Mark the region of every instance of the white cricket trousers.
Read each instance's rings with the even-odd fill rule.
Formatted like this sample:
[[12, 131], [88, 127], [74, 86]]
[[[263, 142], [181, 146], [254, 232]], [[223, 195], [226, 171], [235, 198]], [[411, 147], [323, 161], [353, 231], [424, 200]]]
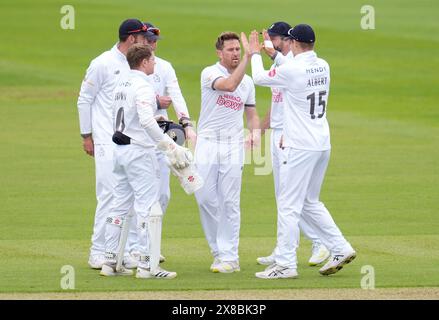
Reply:
[[237, 142], [220, 143], [215, 140], [211, 140], [198, 136], [195, 151], [195, 164], [199, 174], [204, 180], [204, 186], [195, 193], [196, 198], [199, 207], [202, 226], [212, 254], [216, 258], [218, 258], [223, 261], [237, 261], [239, 258], [238, 252], [240, 225], [240, 197], [242, 177], [242, 171], [244, 163], [244, 148], [243, 143]]
[[[283, 133], [283, 129], [272, 129], [271, 136], [271, 149], [272, 163], [274, 183], [276, 203], [278, 202], [279, 192], [279, 186], [280, 180], [279, 173], [282, 159], [282, 155], [285, 151], [285, 149], [280, 148], [279, 145]], [[313, 230], [312, 226], [310, 226], [304, 219], [300, 219], [299, 223], [299, 227], [303, 234], [310, 240], [314, 243], [321, 243], [317, 235]]]
[[320, 192], [329, 160], [330, 156], [330, 150], [324, 151], [311, 151], [299, 150], [286, 147], [281, 157], [281, 164], [279, 172], [280, 180], [279, 186], [278, 209], [278, 217], [277, 240], [278, 251], [275, 256], [275, 260], [278, 265], [291, 268], [297, 268], [297, 260], [296, 251], [298, 247], [300, 238], [299, 225], [300, 219], [303, 219], [315, 232], [321, 241], [333, 255], [340, 254], [349, 250], [353, 250], [351, 246], [345, 239], [326, 208], [323, 203], [319, 201]]
[[[156, 150], [156, 156], [160, 170], [160, 190], [159, 195], [157, 201], [159, 201], [163, 214], [165, 214], [170, 200], [170, 170], [168, 166], [168, 162], [163, 152]], [[134, 214], [131, 222], [128, 236], [126, 249], [126, 253], [135, 252], [139, 251], [138, 247], [137, 232], [136, 221], [137, 223], [136, 215]]]
[[138, 238], [138, 247], [141, 257], [149, 256], [149, 245], [147, 224], [150, 211], [152, 206], [157, 200], [160, 183], [160, 173], [154, 149], [152, 148], [145, 148], [134, 145], [116, 145], [114, 151], [114, 169], [115, 183], [113, 200], [110, 213], [106, 225], [106, 253], [116, 254], [121, 233], [121, 229], [116, 220], [123, 221], [133, 206], [136, 215]]
[[90, 251], [91, 255], [105, 255], [105, 223], [109, 213], [113, 195], [113, 190], [115, 183], [113, 172], [113, 156], [114, 144], [94, 144], [94, 151], [95, 169], [96, 177], [96, 193], [97, 205], [95, 215], [93, 233], [91, 240], [92, 244]]

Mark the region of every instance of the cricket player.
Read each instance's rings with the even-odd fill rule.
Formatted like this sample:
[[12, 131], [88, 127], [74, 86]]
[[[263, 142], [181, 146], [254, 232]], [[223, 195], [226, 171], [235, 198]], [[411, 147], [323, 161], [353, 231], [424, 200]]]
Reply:
[[113, 167], [113, 152], [114, 144], [112, 140], [113, 129], [112, 116], [112, 104], [113, 92], [122, 74], [130, 69], [126, 60], [126, 53], [131, 46], [137, 43], [147, 44], [146, 37], [147, 28], [139, 19], [127, 19], [120, 24], [119, 31], [119, 42], [110, 50], [103, 53], [92, 61], [83, 80], [77, 104], [79, 114], [80, 130], [83, 141], [84, 151], [89, 155], [94, 157], [96, 174], [96, 194], [97, 202], [90, 254], [88, 262], [91, 268], [100, 269], [105, 261], [105, 223], [113, 196], [114, 178], [112, 173]]
[[314, 51], [315, 34], [310, 25], [300, 24], [287, 31], [292, 40], [290, 47], [295, 59], [287, 59], [284, 63], [269, 71], [264, 71], [257, 32], [253, 31], [250, 36], [249, 50], [252, 55], [251, 61], [253, 79], [257, 85], [280, 88], [285, 99], [284, 110], [283, 133], [280, 143], [284, 150], [279, 171], [278, 222], [277, 244], [278, 250], [275, 254], [275, 263], [261, 272], [256, 273], [256, 277], [266, 279], [297, 278], [297, 250], [299, 242], [299, 222], [301, 218], [308, 223], [331, 253], [330, 260], [318, 271], [324, 275], [329, 275], [337, 272], [356, 257], [356, 252], [342, 234], [324, 205], [319, 199], [320, 192], [330, 155], [330, 136], [326, 113], [330, 80], [330, 70], [327, 62], [317, 57]]
[[[155, 90], [157, 106], [155, 112], [156, 119], [161, 120], [169, 120], [167, 110], [172, 103], [179, 123], [184, 127], [186, 138], [195, 146], [196, 140], [196, 134], [193, 128], [187, 106], [179, 85], [174, 68], [168, 61], [155, 56], [155, 63], [154, 73], [149, 76], [153, 85]], [[160, 168], [160, 191], [158, 200], [164, 214], [168, 206], [170, 199], [170, 171], [163, 153], [157, 150], [156, 154]], [[127, 249], [130, 253], [131, 258], [130, 262], [137, 260], [139, 256], [137, 251], [137, 233], [135, 229], [135, 219], [131, 225], [127, 245]], [[161, 39], [160, 34], [160, 29], [148, 22], [144, 22], [148, 29], [146, 36], [147, 42], [155, 53], [157, 48], [157, 41]], [[165, 262], [165, 257], [161, 255], [161, 262]], [[125, 260], [128, 260], [126, 256]]]
[[[283, 112], [285, 100], [283, 97], [282, 90], [278, 88], [272, 87], [272, 103], [261, 125], [261, 131], [265, 132], [266, 129], [271, 128], [271, 148], [273, 175], [275, 188], [276, 202], [279, 195], [279, 169], [281, 165], [281, 160], [284, 149], [279, 147], [280, 139], [282, 135], [283, 123]], [[278, 53], [279, 55], [288, 59], [294, 59], [290, 49], [291, 39], [287, 32], [292, 28], [288, 23], [280, 21], [272, 24], [266, 32], [264, 29], [264, 38], [268, 46], [265, 46], [265, 50], [269, 50], [271, 46], [270, 56], [273, 60]], [[308, 263], [311, 266], [316, 266], [323, 263], [330, 256], [329, 252], [312, 229], [305, 220], [301, 219], [299, 223], [300, 229], [305, 236], [312, 241], [312, 253]], [[275, 263], [274, 259], [277, 248], [275, 248], [270, 256], [257, 258], [258, 263], [264, 265], [271, 265]], [[275, 62], [269, 70], [273, 70], [276, 66]]]
[[113, 139], [117, 144], [114, 149], [114, 175], [116, 180], [111, 210], [107, 219], [106, 232], [106, 262], [102, 267], [101, 276], [132, 275], [132, 270], [123, 268], [117, 269], [117, 255], [122, 226], [130, 210], [133, 205], [137, 218], [137, 224], [140, 259], [136, 274], [136, 278], [146, 278], [171, 279], [176, 277], [177, 273], [164, 270], [158, 267], [161, 230], [161, 222], [162, 210], [157, 200], [160, 186], [160, 172], [156, 157], [156, 147], [165, 154], [175, 169], [182, 169], [191, 165], [192, 155], [189, 150], [178, 145], [159, 127], [154, 116], [156, 105], [156, 96], [152, 85], [147, 76], [154, 72], [154, 56], [152, 48], [148, 45], [136, 44], [127, 51], [127, 58], [131, 71], [122, 76], [114, 92], [113, 107], [115, 130], [117, 134], [129, 137], [131, 144], [125, 144], [118, 140]]
[[204, 182], [204, 187], [195, 193], [199, 208], [201, 220], [204, 232], [214, 259], [210, 270], [214, 272], [229, 273], [240, 271], [238, 250], [240, 225], [240, 196], [244, 154], [243, 113], [247, 118], [247, 125], [250, 132], [245, 142], [250, 146], [258, 144], [259, 119], [255, 106], [255, 89], [252, 79], [244, 73], [249, 60], [249, 54], [247, 49], [241, 59], [240, 37], [235, 33], [231, 32], [224, 32], [216, 40], [216, 51], [220, 61], [204, 69], [201, 74], [201, 110], [198, 126], [198, 136], [195, 151], [195, 161], [196, 167]]
[[[171, 64], [167, 61], [155, 55], [155, 67], [154, 72], [151, 76], [157, 99], [157, 109], [155, 113], [156, 119], [160, 119], [169, 120], [167, 109], [172, 104], [178, 120], [185, 130], [186, 138], [194, 144], [196, 143], [196, 134], [193, 128], [187, 106], [179, 85], [175, 71]], [[169, 179], [170, 173], [169, 168], [164, 160], [163, 153], [157, 151], [161, 173], [160, 203], [162, 207], [163, 212], [165, 212], [169, 203], [170, 197]], [[152, 48], [155, 54], [157, 47], [157, 41], [161, 39], [160, 34], [160, 29], [148, 22], [144, 22], [148, 29], [146, 37], [148, 43]]]

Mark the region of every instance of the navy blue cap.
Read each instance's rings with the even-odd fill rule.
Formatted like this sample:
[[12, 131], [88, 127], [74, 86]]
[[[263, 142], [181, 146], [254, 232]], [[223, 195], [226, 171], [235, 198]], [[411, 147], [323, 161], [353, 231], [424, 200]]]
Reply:
[[271, 36], [280, 36], [289, 37], [288, 31], [291, 29], [291, 25], [287, 24], [289, 23], [284, 22], [280, 21], [282, 22], [276, 22], [271, 25], [267, 30], [268, 34]]
[[143, 24], [140, 20], [136, 19], [128, 19], [124, 21], [123, 21], [119, 28], [119, 37], [133, 34], [142, 34], [146, 36], [147, 32], [147, 26]]
[[154, 26], [154, 25], [149, 22], [144, 22], [148, 29], [146, 34], [146, 38], [149, 40], [150, 40], [154, 41], [162, 39], [160, 36], [160, 29]]
[[310, 43], [314, 43], [315, 41], [315, 34], [311, 26], [310, 26], [306, 24], [301, 24], [297, 25], [288, 31], [289, 36], [293, 39], [299, 42]]

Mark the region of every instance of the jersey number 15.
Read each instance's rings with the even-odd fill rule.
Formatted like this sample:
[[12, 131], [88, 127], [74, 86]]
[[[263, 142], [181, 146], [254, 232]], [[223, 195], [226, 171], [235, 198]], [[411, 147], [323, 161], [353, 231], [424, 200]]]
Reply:
[[[322, 112], [318, 114], [317, 118], [322, 118], [325, 113], [326, 105], [326, 101], [322, 99], [326, 94], [328, 92], [324, 91], [320, 91], [318, 94], [319, 98], [319, 106], [322, 106]], [[311, 119], [315, 119], [316, 117], [314, 113], [315, 113], [315, 107], [316, 93], [313, 93], [307, 96], [307, 100], [310, 100], [310, 109]]]

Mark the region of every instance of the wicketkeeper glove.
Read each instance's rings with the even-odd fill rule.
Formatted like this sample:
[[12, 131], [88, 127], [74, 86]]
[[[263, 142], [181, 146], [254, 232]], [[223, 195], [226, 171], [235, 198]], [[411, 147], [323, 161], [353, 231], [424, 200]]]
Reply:
[[188, 167], [192, 163], [193, 159], [192, 153], [189, 149], [180, 146], [175, 143], [169, 136], [165, 135], [165, 138], [158, 143], [157, 148], [161, 151], [165, 153], [168, 158], [170, 163], [174, 168], [178, 169], [182, 169]]
[[171, 172], [177, 177], [182, 187], [187, 194], [190, 195], [201, 188], [205, 182], [196, 170], [194, 165], [190, 164], [187, 168], [179, 169], [178, 170], [171, 166], [170, 167]]

